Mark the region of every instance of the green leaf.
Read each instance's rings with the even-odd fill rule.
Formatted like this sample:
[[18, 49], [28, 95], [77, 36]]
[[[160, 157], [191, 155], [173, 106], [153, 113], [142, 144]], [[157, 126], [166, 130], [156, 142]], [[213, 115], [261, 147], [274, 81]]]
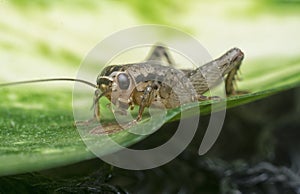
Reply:
[[[95, 157], [87, 148], [80, 137], [74, 125], [74, 121], [72, 111], [72, 95], [71, 91], [54, 89], [45, 90], [30, 88], [27, 86], [18, 87], [0, 88], [0, 175], [13, 174], [39, 170], [73, 163]], [[233, 107], [267, 97], [275, 93], [299, 86], [300, 80], [300, 60], [297, 59], [289, 60], [266, 59], [247, 63], [247, 61], [242, 68], [243, 76], [244, 81], [238, 82], [239, 89], [251, 91], [244, 95], [228, 97], [227, 101], [227, 108]], [[126, 131], [122, 131], [110, 136], [117, 142], [122, 145], [127, 146], [131, 145], [147, 137], [146, 135], [137, 135], [131, 134]], [[187, 105], [186, 110], [191, 110], [196, 107], [200, 108], [202, 114], [210, 114], [210, 104], [219, 102], [207, 101]], [[107, 142], [107, 135], [100, 138], [99, 144], [102, 145], [101, 155], [107, 154], [117, 151], [117, 148]], [[180, 108], [169, 110], [163, 122], [180, 119]], [[101, 107], [104, 108], [107, 102], [102, 102]], [[163, 123], [157, 123], [157, 128]]]
[[0, 175], [12, 174], [29, 171], [38, 170], [71, 163], [94, 157], [91, 153], [87, 151], [76, 130], [73, 125], [73, 121], [71, 105], [71, 93], [64, 93], [61, 91], [51, 92], [47, 92], [14, 88], [9, 89], [1, 89], [0, 117]]

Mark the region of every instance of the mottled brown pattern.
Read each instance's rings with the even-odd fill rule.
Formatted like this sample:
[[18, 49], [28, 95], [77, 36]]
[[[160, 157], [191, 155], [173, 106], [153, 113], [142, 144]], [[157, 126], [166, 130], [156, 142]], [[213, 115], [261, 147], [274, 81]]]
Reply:
[[[202, 95], [211, 88], [217, 85], [225, 78], [226, 94], [235, 94], [233, 86], [236, 74], [242, 62], [244, 55], [240, 49], [236, 48], [231, 49], [222, 56], [194, 70], [179, 70], [173, 67], [173, 62], [167, 50], [160, 46], [156, 46], [146, 62], [121, 65], [114, 65], [106, 67], [97, 78], [97, 83], [98, 87], [111, 102], [118, 108], [126, 109], [135, 105], [140, 105], [139, 115], [136, 120], [140, 120], [145, 107], [149, 107], [150, 105], [167, 108], [174, 108], [187, 103], [210, 98]], [[126, 86], [130, 86], [125, 90], [121, 89], [118, 77], [122, 73], [127, 75], [122, 78], [127, 77], [129, 78], [124, 80]], [[170, 66], [164, 66], [161, 60], [159, 60], [164, 58], [168, 60]]]

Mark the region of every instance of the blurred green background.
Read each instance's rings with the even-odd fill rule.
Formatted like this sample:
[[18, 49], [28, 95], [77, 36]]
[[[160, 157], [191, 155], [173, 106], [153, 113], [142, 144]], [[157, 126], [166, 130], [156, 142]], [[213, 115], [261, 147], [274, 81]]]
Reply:
[[79, 0], [69, 1], [51, 1], [35, 0], [31, 1], [13, 0], [0, 0], [0, 50], [1, 63], [0, 80], [5, 81], [13, 81], [25, 79], [67, 76], [74, 77], [78, 67], [88, 52], [100, 41], [112, 33], [125, 28], [145, 24], [158, 24], [169, 25], [189, 33], [199, 40], [208, 50], [214, 58], [220, 55], [233, 46], [237, 46], [245, 52], [247, 61], [259, 58], [298, 58], [300, 50], [299, 30], [300, 26], [299, 14], [300, 6], [299, 1], [273, 0], [252, 1], [248, 0], [240, 1], [236, 0], [224, 1], [198, 1], [194, 0], [178, 1], [170, 0], [140, 1], [136, 0], [122, 1], [98, 1], [94, 0], [88, 1]]

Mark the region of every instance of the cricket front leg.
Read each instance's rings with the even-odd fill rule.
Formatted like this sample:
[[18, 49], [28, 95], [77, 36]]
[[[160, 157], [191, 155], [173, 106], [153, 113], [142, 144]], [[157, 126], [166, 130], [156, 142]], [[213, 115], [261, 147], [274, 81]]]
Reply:
[[92, 107], [94, 110], [94, 115], [93, 119], [90, 120], [95, 120], [99, 122], [100, 122], [100, 110], [99, 101], [103, 94], [100, 93], [102, 92], [98, 89], [97, 89], [94, 94], [93, 102], [93, 106]]
[[99, 122], [100, 122], [100, 108], [99, 103], [96, 103], [94, 109], [94, 118], [93, 119]]
[[83, 121], [75, 121], [75, 125], [78, 126], [86, 126], [92, 124], [90, 123], [100, 122], [100, 109], [99, 102], [100, 96], [101, 98], [100, 91], [98, 90], [96, 90], [94, 95], [93, 104], [92, 108], [94, 112], [93, 114], [93, 118]]
[[94, 114], [93, 118], [87, 120], [81, 121], [75, 121], [75, 125], [78, 126], [87, 126], [91, 124], [96, 122], [99, 123], [100, 121], [100, 109], [99, 104], [96, 104], [94, 107]]

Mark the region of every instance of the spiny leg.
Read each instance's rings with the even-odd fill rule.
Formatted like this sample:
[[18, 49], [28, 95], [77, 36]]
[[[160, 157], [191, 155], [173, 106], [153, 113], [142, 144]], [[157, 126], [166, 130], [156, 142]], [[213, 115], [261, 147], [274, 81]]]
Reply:
[[237, 72], [237, 68], [233, 68], [235, 69], [231, 69], [233, 70], [229, 72], [225, 80], [225, 90], [227, 95], [231, 95], [235, 94], [235, 90], [234, 87], [235, 83], [236, 79], [235, 81], [235, 76]]
[[241, 65], [241, 62], [237, 64], [227, 75], [225, 81], [225, 90], [227, 95], [244, 94], [248, 92], [245, 91], [237, 91], [235, 87], [236, 86], [236, 82], [238, 71]]
[[157, 89], [157, 85], [154, 83], [150, 84], [146, 87], [146, 88], [143, 95], [139, 108], [138, 117], [137, 115], [136, 121], [140, 121], [142, 119], [142, 115], [144, 111], [145, 107], [147, 107], [151, 105], [153, 99], [155, 94], [155, 90]]
[[175, 65], [175, 63], [167, 48], [162, 45], [159, 44], [154, 46], [153, 47], [148, 56], [146, 59], [146, 61], [154, 60], [157, 61], [161, 61], [165, 60], [168, 64], [168, 65], [173, 66]]

